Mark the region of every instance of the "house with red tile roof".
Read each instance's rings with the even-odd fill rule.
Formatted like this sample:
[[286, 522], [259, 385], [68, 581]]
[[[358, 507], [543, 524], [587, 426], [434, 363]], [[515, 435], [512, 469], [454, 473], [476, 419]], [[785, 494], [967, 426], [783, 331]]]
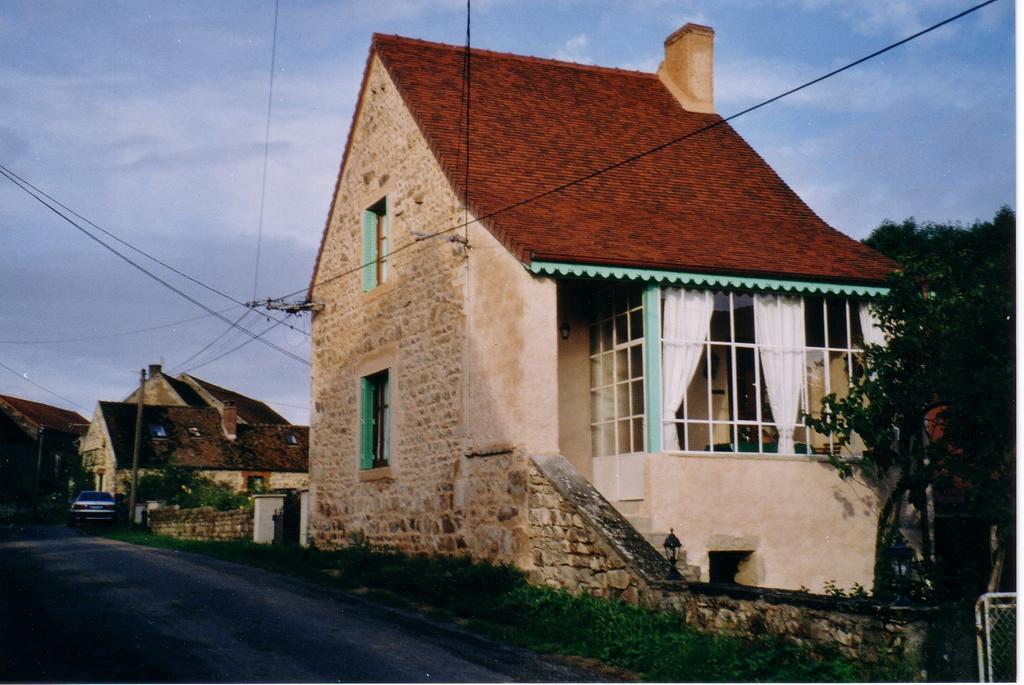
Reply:
[[[636, 533], [660, 544], [674, 530], [696, 579], [792, 589], [872, 584], [878, 492], [867, 483], [839, 480], [829, 458], [857, 458], [805, 426], [802, 416], [818, 412], [822, 396], [846, 393], [851, 377], [863, 372], [863, 347], [879, 336], [867, 305], [898, 265], [825, 223], [713, 108], [713, 30], [690, 23], [668, 37], [658, 73], [635, 72], [440, 44], [396, 36], [374, 35], [308, 295], [314, 306], [310, 463], [312, 536], [323, 547], [363, 539], [415, 553], [461, 554], [517, 564], [546, 583], [604, 593], [608, 588], [582, 577], [571, 526], [560, 527], [572, 506], [551, 504], [544, 465], [556, 458]], [[558, 551], [540, 544], [553, 530], [568, 537]]]
[[88, 421], [76, 412], [45, 404], [7, 395], [0, 395], [0, 502], [25, 501], [36, 495], [62, 492], [67, 489], [69, 473], [77, 457], [77, 442], [87, 429]]
[[[143, 387], [144, 397], [140, 470], [155, 469], [169, 463], [200, 470], [206, 475], [239, 490], [304, 489], [308, 484], [308, 427], [293, 425], [263, 402], [186, 374], [175, 378], [163, 373], [161, 365], [150, 365]], [[94, 418], [81, 442], [82, 465], [93, 477], [97, 491], [123, 492], [131, 471], [139, 390], [135, 389], [123, 402], [99, 402]]]

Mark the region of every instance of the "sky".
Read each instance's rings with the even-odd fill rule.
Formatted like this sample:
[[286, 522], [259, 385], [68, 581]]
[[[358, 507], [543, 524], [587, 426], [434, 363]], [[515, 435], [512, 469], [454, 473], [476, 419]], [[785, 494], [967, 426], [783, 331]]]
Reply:
[[[309, 360], [309, 316], [293, 316], [278, 325], [236, 303], [285, 295], [308, 285], [336, 178], [373, 31], [462, 45], [466, 34], [465, 0], [279, 0], [275, 49], [275, 0], [146, 2], [142, 0], [0, 0], [0, 163], [102, 229], [229, 297], [201, 287], [80, 223], [196, 301], [258, 333], [294, 355]], [[1014, 9], [1012, 0], [1003, 0], [843, 74], [734, 121], [733, 126], [819, 215], [836, 228], [860, 240], [885, 219], [969, 223], [990, 218], [1002, 204], [1015, 208]], [[238, 348], [249, 337], [147, 277], [0, 176], [0, 288], [9, 295], [0, 306], [0, 392], [92, 414], [97, 400], [120, 400], [130, 393], [142, 368], [157, 362], [266, 401], [294, 423], [308, 422], [310, 367], [255, 340]], [[725, 117], [861, 57], [976, 4], [968, 0], [473, 0], [472, 45], [487, 49], [653, 72], [661, 60], [664, 38], [688, 21], [715, 28], [715, 107]], [[267, 118], [272, 56], [273, 90], [267, 143]]]

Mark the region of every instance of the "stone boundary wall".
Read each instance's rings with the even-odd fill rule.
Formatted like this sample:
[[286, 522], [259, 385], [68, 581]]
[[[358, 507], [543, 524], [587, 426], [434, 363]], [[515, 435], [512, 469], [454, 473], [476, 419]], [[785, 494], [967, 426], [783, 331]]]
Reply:
[[249, 508], [224, 511], [219, 511], [210, 506], [190, 509], [181, 509], [172, 506], [149, 511], [149, 528], [154, 533], [182, 539], [223, 541], [252, 540], [254, 527], [253, 509]]
[[936, 608], [899, 608], [867, 600], [829, 597], [794, 591], [695, 582], [683, 561], [679, 570], [689, 577], [687, 582], [664, 580], [670, 565], [562, 456], [533, 456], [529, 480], [529, 529], [534, 561], [527, 571], [532, 583], [598, 596], [619, 599], [654, 609], [678, 612], [688, 625], [704, 632], [754, 637], [770, 634], [815, 650], [837, 650], [846, 657], [871, 662], [888, 655], [904, 659], [919, 669], [924, 668], [929, 629], [937, 614]]
[[813, 649], [817, 647], [835, 648], [846, 657], [872, 663], [887, 655], [896, 656], [921, 668], [925, 662], [925, 649], [930, 627], [937, 614], [937, 609], [932, 607], [896, 607], [869, 600], [830, 597], [795, 591], [703, 583], [689, 583], [680, 588], [674, 583], [653, 583], [650, 591], [640, 602], [651, 608], [681, 612], [686, 618], [686, 623], [704, 632], [753, 637], [770, 634]]

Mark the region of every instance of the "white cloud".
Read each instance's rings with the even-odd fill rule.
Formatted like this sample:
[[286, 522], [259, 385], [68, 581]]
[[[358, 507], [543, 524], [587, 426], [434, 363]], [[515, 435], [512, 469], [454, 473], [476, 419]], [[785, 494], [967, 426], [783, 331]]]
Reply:
[[[966, 8], [964, 3], [953, 0], [797, 0], [805, 10], [834, 13], [844, 19], [854, 31], [863, 35], [879, 35], [900, 37], [914, 33]], [[936, 32], [942, 34], [942, 40], [948, 40], [954, 36], [957, 29], [951, 26]]]
[[[856, 67], [786, 97], [769, 106], [836, 112], [890, 112], [902, 107], [921, 106], [926, 103], [928, 108], [968, 109], [985, 106], [1004, 89], [1005, 84], [993, 81], [987, 74], [966, 65], [951, 69], [937, 70], [919, 60], [876, 62]], [[719, 65], [716, 75], [716, 100], [719, 104], [719, 110], [725, 114], [779, 95], [822, 75], [846, 62], [829, 65], [815, 65], [783, 60], [742, 59]]]
[[568, 39], [564, 44], [554, 55], [555, 59], [585, 64], [591, 64], [595, 61], [587, 55], [588, 41], [587, 35], [582, 33]]

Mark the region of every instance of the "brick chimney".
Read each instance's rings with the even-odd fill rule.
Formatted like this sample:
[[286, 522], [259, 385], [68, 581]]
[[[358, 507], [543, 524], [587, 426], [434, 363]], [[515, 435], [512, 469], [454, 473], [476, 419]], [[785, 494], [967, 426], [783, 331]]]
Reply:
[[685, 110], [704, 113], [714, 113], [713, 88], [713, 53], [714, 31], [711, 27], [688, 23], [669, 36], [664, 42], [665, 56], [657, 71], [657, 75], [665, 86], [677, 98]]
[[148, 377], [152, 379], [153, 378], [159, 375], [162, 375], [162, 364], [150, 364], [149, 367]]
[[222, 414], [222, 420], [223, 428], [228, 438], [232, 440], [236, 438], [237, 433], [238, 411], [234, 401], [228, 400], [223, 403]]

